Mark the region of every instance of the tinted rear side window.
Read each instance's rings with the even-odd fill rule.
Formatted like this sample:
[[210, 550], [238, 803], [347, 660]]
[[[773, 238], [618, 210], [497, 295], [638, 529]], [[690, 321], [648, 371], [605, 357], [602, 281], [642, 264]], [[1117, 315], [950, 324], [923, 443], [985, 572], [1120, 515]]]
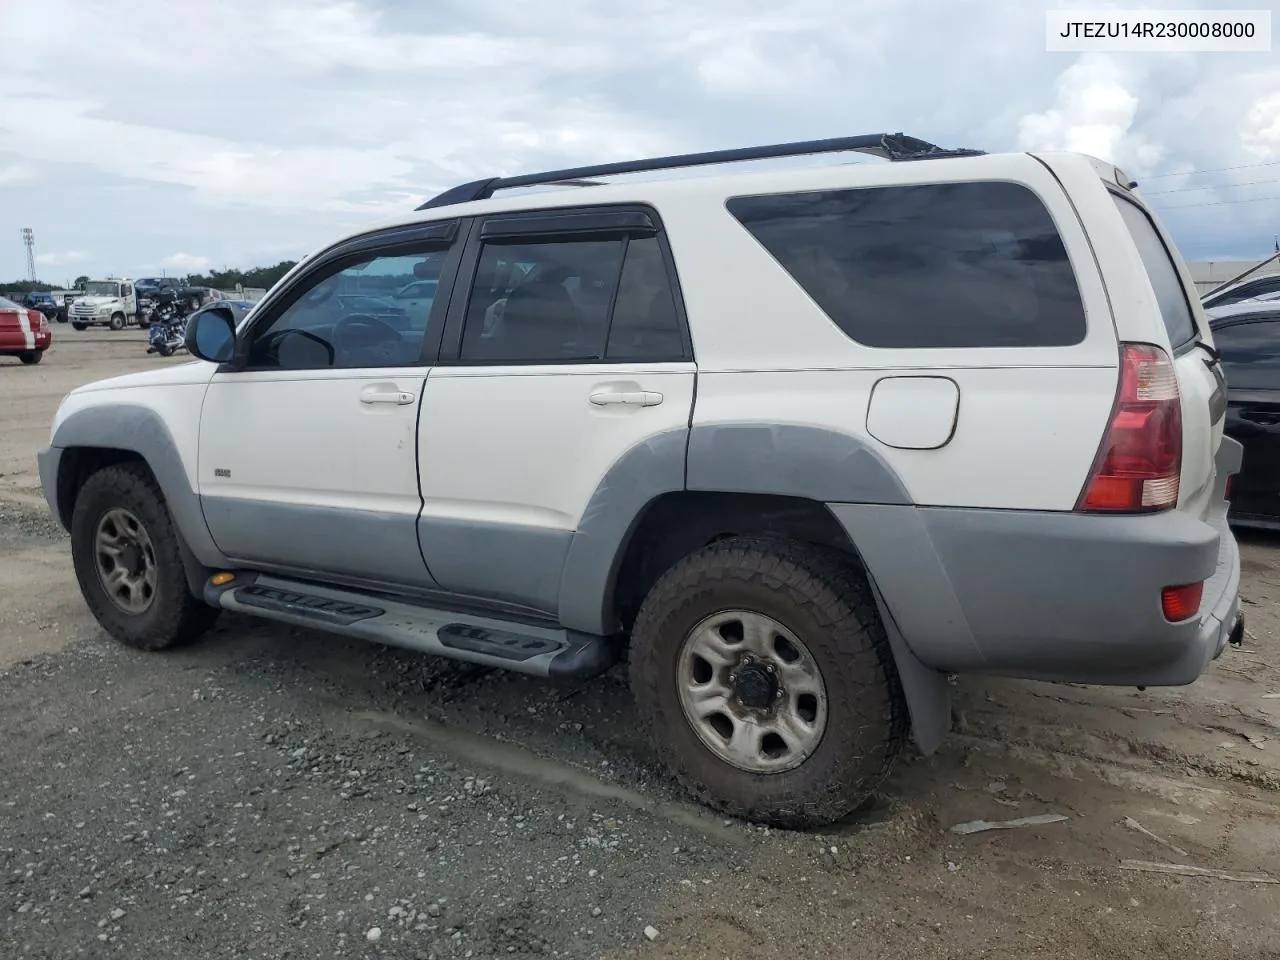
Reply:
[[1214, 330], [1214, 343], [1221, 355], [1228, 389], [1249, 390], [1280, 391], [1280, 315], [1268, 318], [1225, 325]]
[[1112, 193], [1113, 199], [1137, 248], [1156, 296], [1172, 348], [1177, 349], [1195, 338], [1197, 333], [1187, 296], [1168, 250], [1147, 214], [1135, 204]]
[[1084, 309], [1064, 244], [1046, 208], [1031, 190], [1011, 182], [975, 182], [869, 188], [732, 198], [727, 208], [851, 339], [871, 347], [890, 348], [1052, 347], [1079, 344], [1086, 332]]

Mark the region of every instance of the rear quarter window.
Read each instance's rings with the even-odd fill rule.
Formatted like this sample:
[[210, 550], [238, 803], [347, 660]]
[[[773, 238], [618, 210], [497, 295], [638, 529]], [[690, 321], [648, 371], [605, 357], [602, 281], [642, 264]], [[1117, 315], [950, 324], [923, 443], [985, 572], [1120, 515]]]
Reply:
[[1150, 218], [1138, 205], [1112, 192], [1112, 197], [1136, 246], [1153, 289], [1172, 348], [1176, 350], [1195, 339], [1197, 332], [1187, 295], [1173, 262], [1171, 253], [1162, 240]]
[[851, 340], [876, 348], [1056, 347], [1078, 344], [1087, 333], [1084, 309], [1065, 246], [1045, 206], [1029, 188], [1005, 181], [864, 188], [731, 198], [726, 207]]

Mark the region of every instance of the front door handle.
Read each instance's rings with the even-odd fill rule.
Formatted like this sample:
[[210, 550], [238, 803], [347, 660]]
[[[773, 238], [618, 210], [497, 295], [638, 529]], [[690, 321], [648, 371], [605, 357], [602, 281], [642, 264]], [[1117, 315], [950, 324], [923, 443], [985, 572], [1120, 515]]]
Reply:
[[640, 406], [654, 406], [662, 403], [664, 398], [661, 393], [650, 391], [631, 391], [625, 392], [601, 391], [589, 395], [590, 402], [596, 405], [613, 405], [620, 404]]
[[360, 394], [360, 402], [364, 404], [373, 404], [378, 403], [387, 404], [404, 405], [412, 403], [416, 398], [414, 393], [400, 390], [396, 388], [376, 385], [364, 387]]

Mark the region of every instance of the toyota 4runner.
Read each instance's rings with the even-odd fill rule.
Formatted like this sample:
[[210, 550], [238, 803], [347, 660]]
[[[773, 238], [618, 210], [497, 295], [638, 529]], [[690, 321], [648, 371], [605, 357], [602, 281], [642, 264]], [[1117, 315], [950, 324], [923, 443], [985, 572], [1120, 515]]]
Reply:
[[[909, 733], [923, 753], [934, 751], [950, 727], [947, 674], [971, 673], [1115, 685], [1188, 685], [1241, 633], [1238, 548], [1226, 523], [1230, 478], [1240, 469], [1241, 446], [1223, 435], [1224, 377], [1192, 281], [1169, 237], [1121, 170], [1089, 156], [948, 150], [897, 133], [610, 164], [462, 184], [393, 222], [350, 235], [301, 262], [239, 323], [217, 306], [200, 314], [186, 334], [195, 362], [85, 385], [64, 399], [38, 463], [48, 503], [69, 531], [82, 596], [107, 632], [132, 647], [156, 650], [195, 639], [224, 609], [544, 677], [581, 680], [627, 658], [636, 708], [666, 766], [703, 803], [748, 818], [789, 827], [830, 822], [854, 809], [878, 786]], [[886, 161], [643, 180], [631, 173], [848, 150]]]

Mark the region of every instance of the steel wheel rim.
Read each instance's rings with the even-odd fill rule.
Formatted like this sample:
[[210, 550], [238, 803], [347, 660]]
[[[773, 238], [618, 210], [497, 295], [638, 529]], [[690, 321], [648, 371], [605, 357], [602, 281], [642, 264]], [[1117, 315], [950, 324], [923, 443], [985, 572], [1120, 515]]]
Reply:
[[[736, 768], [750, 773], [773, 774], [795, 769], [812, 755], [821, 741], [828, 719], [828, 701], [821, 673], [810, 651], [791, 630], [769, 616], [747, 610], [728, 610], [704, 618], [684, 638], [678, 656], [677, 687], [684, 716], [703, 744], [718, 758]], [[776, 685], [761, 688], [762, 681]]]
[[145, 612], [155, 599], [157, 570], [154, 547], [145, 527], [132, 512], [123, 508], [114, 508], [104, 513], [97, 526], [94, 543], [96, 571], [104, 591], [113, 604], [126, 613], [137, 615]]

